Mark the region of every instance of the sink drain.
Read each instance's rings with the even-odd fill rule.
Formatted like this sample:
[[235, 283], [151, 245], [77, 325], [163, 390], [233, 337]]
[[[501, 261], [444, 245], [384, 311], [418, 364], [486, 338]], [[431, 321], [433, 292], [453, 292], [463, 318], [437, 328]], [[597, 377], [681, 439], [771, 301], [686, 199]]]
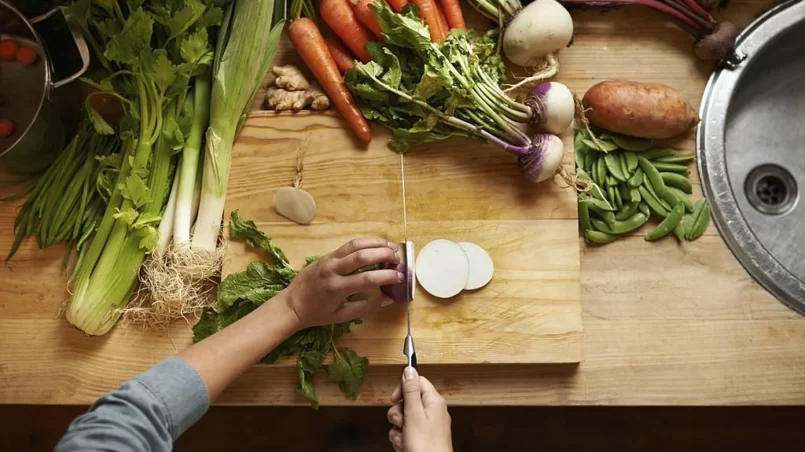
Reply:
[[770, 164], [757, 167], [751, 171], [746, 180], [745, 187], [746, 196], [752, 206], [761, 213], [773, 215], [780, 215], [789, 212], [795, 205], [798, 199], [797, 185], [795, 180], [787, 170], [779, 166]]

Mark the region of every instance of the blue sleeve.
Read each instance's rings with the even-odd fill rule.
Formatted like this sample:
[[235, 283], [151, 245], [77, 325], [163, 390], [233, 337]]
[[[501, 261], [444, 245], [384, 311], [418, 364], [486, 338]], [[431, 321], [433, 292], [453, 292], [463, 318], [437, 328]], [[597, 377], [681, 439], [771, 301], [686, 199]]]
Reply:
[[185, 361], [177, 357], [168, 357], [148, 370], [125, 383], [117, 390], [103, 396], [92, 405], [87, 413], [74, 420], [55, 448], [56, 452], [93, 451], [166, 451], [172, 449], [173, 442], [205, 413], [209, 405], [209, 394], [205, 384], [196, 371]]

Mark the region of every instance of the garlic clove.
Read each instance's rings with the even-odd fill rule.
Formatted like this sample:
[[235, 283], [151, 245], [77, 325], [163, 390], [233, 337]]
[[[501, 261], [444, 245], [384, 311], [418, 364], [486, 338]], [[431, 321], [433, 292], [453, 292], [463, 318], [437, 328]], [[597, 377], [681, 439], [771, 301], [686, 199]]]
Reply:
[[307, 191], [293, 187], [281, 187], [275, 193], [273, 199], [275, 208], [280, 215], [296, 223], [304, 225], [309, 224], [315, 216], [316, 212], [316, 204], [314, 199]]

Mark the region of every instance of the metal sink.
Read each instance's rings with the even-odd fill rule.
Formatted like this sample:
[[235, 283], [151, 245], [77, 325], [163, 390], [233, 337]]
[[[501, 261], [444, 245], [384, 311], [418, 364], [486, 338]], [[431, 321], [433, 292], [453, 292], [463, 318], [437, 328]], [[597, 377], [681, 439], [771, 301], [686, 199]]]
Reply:
[[700, 113], [702, 122], [697, 132], [696, 149], [699, 172], [704, 192], [710, 203], [714, 221], [727, 244], [740, 262], [753, 277], [782, 302], [805, 315], [805, 204], [800, 193], [805, 189], [805, 0], [795, 0], [778, 5], [752, 23], [738, 38], [736, 48], [739, 62], [718, 69], [712, 76], [705, 90]]

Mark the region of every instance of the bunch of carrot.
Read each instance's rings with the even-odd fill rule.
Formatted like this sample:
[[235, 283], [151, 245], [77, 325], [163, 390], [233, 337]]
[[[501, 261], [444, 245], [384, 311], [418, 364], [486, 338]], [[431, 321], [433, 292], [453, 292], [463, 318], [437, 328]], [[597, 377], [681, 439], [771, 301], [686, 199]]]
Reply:
[[[338, 110], [348, 123], [359, 139], [367, 143], [371, 140], [371, 130], [343, 80], [342, 74], [354, 66], [354, 58], [367, 63], [370, 59], [365, 44], [383, 39], [382, 31], [369, 6], [370, 2], [383, 0], [321, 0], [319, 10], [324, 21], [339, 38], [330, 37], [324, 38], [314, 21], [308, 18], [298, 18], [292, 22], [288, 30], [289, 37], [293, 45]], [[412, 4], [418, 7], [420, 16], [429, 29], [432, 41], [442, 41], [452, 28], [466, 29], [462, 11], [458, 0], [410, 0]], [[394, 11], [399, 13], [409, 0], [385, 0]]]

